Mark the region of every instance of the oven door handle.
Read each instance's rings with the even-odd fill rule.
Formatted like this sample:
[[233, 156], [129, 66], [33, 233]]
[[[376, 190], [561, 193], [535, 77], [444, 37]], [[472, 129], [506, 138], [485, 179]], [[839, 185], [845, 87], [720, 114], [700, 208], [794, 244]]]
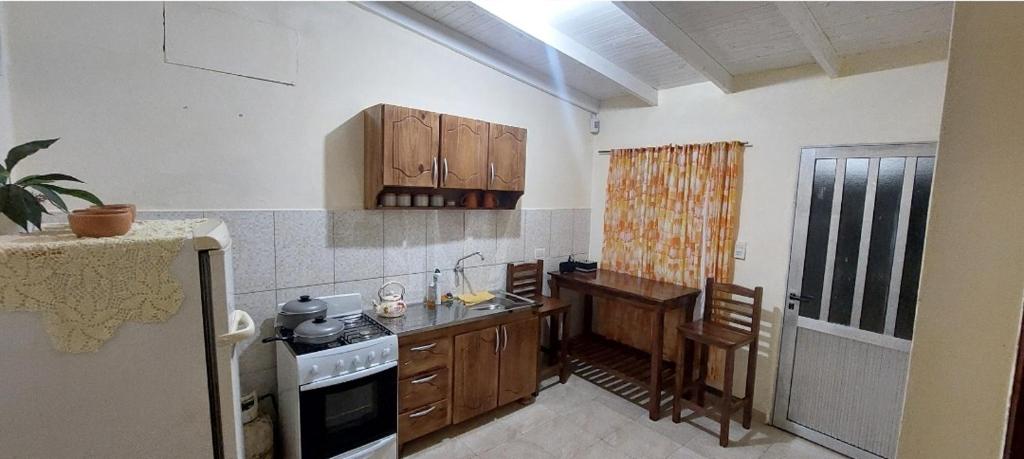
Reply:
[[342, 383], [369, 376], [397, 367], [397, 362], [389, 362], [384, 364], [378, 365], [367, 369], [352, 373], [335, 377], [324, 379], [309, 383], [300, 386], [300, 391], [304, 391], [313, 390], [328, 386]]

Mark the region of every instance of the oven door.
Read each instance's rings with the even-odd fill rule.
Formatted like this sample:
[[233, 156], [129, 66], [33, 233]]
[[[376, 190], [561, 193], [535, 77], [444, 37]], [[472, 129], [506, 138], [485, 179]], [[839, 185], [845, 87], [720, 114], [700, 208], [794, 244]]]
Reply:
[[392, 362], [348, 375], [303, 385], [300, 389], [300, 421], [302, 458], [307, 459], [332, 458], [357, 449], [365, 445], [373, 444], [397, 433], [397, 364]]

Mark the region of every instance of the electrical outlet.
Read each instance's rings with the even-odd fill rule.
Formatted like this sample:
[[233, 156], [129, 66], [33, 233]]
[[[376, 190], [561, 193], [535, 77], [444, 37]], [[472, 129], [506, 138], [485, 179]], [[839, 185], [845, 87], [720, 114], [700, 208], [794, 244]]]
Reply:
[[546, 249], [544, 248], [535, 248], [534, 253], [534, 259], [541, 259], [545, 258], [546, 254]]
[[747, 242], [737, 242], [735, 245], [734, 254], [734, 259], [745, 260], [747, 252]]

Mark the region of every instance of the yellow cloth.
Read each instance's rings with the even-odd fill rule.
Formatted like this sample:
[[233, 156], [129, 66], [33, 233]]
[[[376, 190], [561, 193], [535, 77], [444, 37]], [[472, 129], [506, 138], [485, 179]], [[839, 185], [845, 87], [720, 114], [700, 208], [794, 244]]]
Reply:
[[180, 252], [184, 240], [192, 236], [193, 229], [205, 220], [138, 221], [126, 235], [106, 238], [77, 238], [68, 229], [0, 237], [0, 314], [9, 311], [31, 311], [41, 313], [53, 346], [58, 350], [71, 353], [94, 352], [114, 334], [119, 326], [126, 321], [149, 323], [166, 321], [178, 311], [183, 301], [183, 290], [170, 271], [171, 264]]
[[494, 298], [495, 296], [489, 292], [486, 291], [482, 292], [478, 292], [458, 295], [458, 298], [463, 301], [467, 305], [474, 305]]

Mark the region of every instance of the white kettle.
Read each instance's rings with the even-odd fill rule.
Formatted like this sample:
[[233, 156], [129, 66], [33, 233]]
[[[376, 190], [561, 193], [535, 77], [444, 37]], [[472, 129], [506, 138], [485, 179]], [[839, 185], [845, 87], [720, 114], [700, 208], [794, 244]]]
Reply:
[[[378, 291], [378, 299], [373, 300], [376, 314], [382, 317], [392, 318], [404, 316], [407, 307], [404, 296], [406, 290], [404, 285], [396, 281], [392, 281], [384, 284]], [[397, 286], [401, 289], [398, 291], [388, 291], [388, 286]]]

